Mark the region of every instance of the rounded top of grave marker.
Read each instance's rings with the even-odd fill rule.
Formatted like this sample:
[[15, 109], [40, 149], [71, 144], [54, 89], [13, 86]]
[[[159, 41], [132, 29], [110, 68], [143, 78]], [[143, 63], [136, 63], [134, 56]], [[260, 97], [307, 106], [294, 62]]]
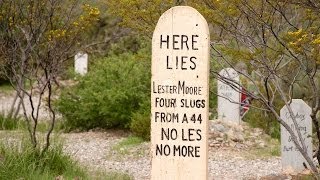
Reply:
[[[163, 26], [165, 24], [171, 24], [173, 23], [171, 22], [176, 22], [175, 18], [177, 18], [181, 20], [180, 24], [187, 24], [191, 22], [197, 22], [193, 25], [195, 25], [195, 27], [199, 28], [205, 31], [205, 33], [209, 34], [209, 30], [207, 21], [206, 20], [197, 10], [192, 7], [188, 6], [175, 6], [164, 12], [161, 16], [158, 21], [155, 29], [153, 33], [153, 36], [159, 32], [159, 29], [161, 32], [161, 28], [159, 28], [159, 26]], [[171, 28], [173, 30], [174, 28], [178, 28], [180, 29], [181, 28], [177, 26], [175, 27], [172, 24]], [[190, 31], [190, 29], [185, 29], [186, 31]], [[165, 27], [167, 29], [171, 27]]]
[[[291, 102], [290, 107], [295, 110], [297, 111], [301, 110], [299, 111], [303, 111], [309, 114], [311, 114], [312, 110], [310, 106], [307, 104], [301, 99], [292, 99]], [[281, 108], [280, 113], [284, 113], [284, 112], [288, 111], [286, 106], [284, 105], [282, 109]]]
[[219, 73], [219, 75], [220, 75], [224, 77], [233, 79], [239, 76], [238, 72], [234, 69], [232, 68], [226, 68], [222, 69]]

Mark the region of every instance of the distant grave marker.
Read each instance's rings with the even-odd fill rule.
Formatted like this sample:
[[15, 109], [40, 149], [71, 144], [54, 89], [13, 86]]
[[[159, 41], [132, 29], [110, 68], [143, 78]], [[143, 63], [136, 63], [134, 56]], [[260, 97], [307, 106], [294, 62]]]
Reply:
[[[292, 171], [299, 172], [303, 171], [305, 168], [303, 163], [308, 164], [304, 158], [294, 144], [288, 131], [281, 125], [281, 149], [282, 165], [283, 171], [290, 172]], [[312, 121], [310, 116], [311, 112], [311, 108], [301, 99], [293, 99], [290, 105], [295, 117], [298, 124], [299, 130], [306, 145], [308, 154], [312, 160], [312, 137], [311, 139], [312, 131]], [[298, 139], [297, 129], [295, 127], [289, 112], [285, 105], [280, 112], [281, 119], [283, 119], [294, 131]]]
[[88, 54], [84, 53], [77, 53], [75, 56], [75, 72], [81, 74], [81, 75], [85, 75], [87, 73], [88, 63]]
[[161, 179], [165, 180], [170, 179], [191, 180], [198, 179], [203, 180], [208, 178], [208, 143], [207, 139], [208, 135], [208, 105], [209, 60], [209, 32], [206, 20], [193, 8], [185, 6], [178, 6], [170, 9], [161, 16], [154, 32], [152, 42], [152, 66], [151, 125], [151, 136], [152, 170], [151, 179]]
[[235, 89], [239, 87], [236, 83], [239, 83], [239, 75], [234, 69], [230, 68], [225, 68], [219, 72], [219, 76], [225, 77], [235, 82], [235, 83], [233, 83], [234, 87], [224, 82], [220, 81], [219, 80], [217, 86], [218, 90], [217, 92], [218, 94], [218, 119], [227, 121], [239, 124], [241, 120], [240, 115], [240, 94], [239, 90]]

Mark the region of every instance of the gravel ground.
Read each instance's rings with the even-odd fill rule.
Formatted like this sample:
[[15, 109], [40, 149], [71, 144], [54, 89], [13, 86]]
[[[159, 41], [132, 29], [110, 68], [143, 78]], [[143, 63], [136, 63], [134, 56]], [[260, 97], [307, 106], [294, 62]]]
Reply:
[[[125, 138], [125, 133], [122, 134], [118, 132], [90, 132], [86, 133], [79, 133], [65, 134], [64, 136], [66, 140], [65, 147], [65, 151], [70, 154], [82, 164], [90, 168], [111, 171], [125, 172], [131, 175], [137, 180], [150, 179], [150, 175], [151, 165], [150, 156], [147, 152], [143, 157], [130, 157], [130, 155], [125, 155], [120, 158], [114, 158], [110, 157], [110, 152], [113, 152], [112, 147], [118, 142]], [[225, 179], [231, 180], [234, 179], [258, 179], [261, 177], [273, 174], [280, 174], [281, 169], [280, 158], [274, 157], [267, 159], [249, 159], [241, 156], [241, 151], [235, 151], [231, 148], [227, 149], [223, 148], [219, 149], [210, 148], [209, 165], [210, 179], [220, 180]], [[149, 149], [149, 143], [144, 143], [138, 146], [146, 151]], [[112, 156], [119, 156], [115, 152]]]
[[[128, 133], [120, 131], [110, 131], [106, 132], [95, 132], [75, 133], [63, 134], [62, 136], [65, 141], [64, 146], [64, 151], [74, 157], [81, 164], [88, 167], [91, 170], [115, 171], [127, 173], [134, 177], [134, 179], [139, 180], [150, 179], [151, 164], [151, 160], [149, 152], [150, 143], [143, 143], [137, 146], [132, 152], [125, 154], [120, 154], [112, 148], [116, 144], [128, 136]], [[245, 149], [239, 150], [231, 147], [219, 148], [211, 147], [209, 151], [209, 177], [216, 180], [223, 179], [233, 180], [234, 179], [259, 179], [264, 176], [271, 175], [276, 175], [281, 173], [280, 157], [274, 157], [267, 159], [249, 159], [244, 157], [242, 153], [246, 151]], [[13, 97], [0, 95], [0, 112], [6, 112], [10, 107]], [[48, 117], [45, 109], [42, 107], [41, 119], [47, 119]], [[143, 151], [142, 155], [135, 155], [133, 154], [138, 151]], [[27, 106], [27, 112], [31, 111], [29, 103]]]

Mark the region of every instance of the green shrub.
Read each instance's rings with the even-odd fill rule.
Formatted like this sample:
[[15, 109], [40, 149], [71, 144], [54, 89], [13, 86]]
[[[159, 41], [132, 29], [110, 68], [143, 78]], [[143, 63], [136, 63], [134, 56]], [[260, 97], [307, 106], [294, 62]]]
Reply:
[[275, 116], [270, 112], [264, 111], [260, 109], [255, 108], [253, 107], [258, 107], [263, 108], [261, 104], [257, 102], [253, 102], [252, 106], [250, 109], [244, 117], [243, 119], [244, 121], [249, 123], [250, 126], [259, 128], [263, 129], [265, 133], [269, 134], [271, 137], [275, 138], [280, 139], [280, 125], [277, 121]]
[[59, 176], [69, 179], [75, 178], [88, 179], [87, 175], [84, 170], [79, 167], [70, 157], [62, 153], [62, 146], [52, 146], [49, 150], [44, 153], [40, 153], [40, 151], [31, 147], [31, 146], [24, 142], [21, 144], [17, 143], [13, 145], [14, 144], [6, 144], [2, 143], [0, 146], [0, 179], [53, 179]]
[[0, 130], [11, 130], [18, 129], [19, 127], [24, 125], [22, 121], [19, 119], [9, 118], [6, 116], [2, 114], [0, 114]]
[[137, 112], [133, 113], [131, 120], [130, 128], [133, 133], [138, 136], [141, 137], [146, 140], [150, 140], [150, 132], [151, 120], [150, 116], [151, 116], [150, 102], [150, 98], [142, 104], [140, 108]]
[[217, 108], [217, 81], [214, 77], [210, 76], [209, 87], [209, 111], [211, 114], [210, 119], [217, 119], [218, 115]]
[[150, 51], [143, 49], [136, 53], [127, 53], [119, 55], [114, 55], [97, 61], [86, 76], [80, 78], [78, 84], [72, 87], [63, 90], [59, 99], [56, 103], [58, 111], [62, 114], [65, 119], [66, 126], [69, 130], [76, 129], [88, 130], [96, 127], [107, 128], [128, 128], [133, 113], [139, 110], [141, 104], [145, 101], [149, 100], [150, 96]]

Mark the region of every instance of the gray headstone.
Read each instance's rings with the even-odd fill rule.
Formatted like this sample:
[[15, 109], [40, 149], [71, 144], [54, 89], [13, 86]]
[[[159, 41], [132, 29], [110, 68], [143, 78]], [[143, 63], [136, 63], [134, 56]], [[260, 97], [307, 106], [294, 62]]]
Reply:
[[84, 53], [79, 53], [75, 55], [75, 72], [80, 74], [81, 75], [85, 75], [87, 73], [88, 61], [88, 54]]
[[164, 180], [170, 179], [183, 180], [208, 179], [208, 111], [209, 55], [209, 32], [207, 22], [195, 9], [185, 6], [178, 6], [170, 9], [161, 16], [154, 32], [152, 42], [152, 82], [151, 105], [151, 142], [152, 164], [151, 179]]
[[234, 81], [233, 86], [231, 86], [222, 81], [218, 81], [217, 87], [218, 89], [217, 94], [218, 92], [218, 119], [239, 124], [241, 119], [240, 116], [240, 94], [239, 90], [235, 90], [239, 87], [236, 83], [239, 83], [239, 76], [237, 72], [234, 69], [230, 68], [225, 68], [219, 72], [219, 75], [225, 77]]
[[[301, 154], [294, 144], [288, 131], [281, 125], [281, 153], [282, 165], [283, 171], [288, 172], [302, 172], [305, 168], [303, 163], [308, 164], [305, 159]], [[303, 139], [307, 149], [308, 156], [312, 158], [312, 121], [310, 116], [311, 112], [311, 108], [301, 99], [293, 99], [290, 106], [293, 112], [299, 128], [298, 129], [301, 133]], [[298, 136], [297, 131], [294, 124], [287, 107], [285, 106], [280, 110], [280, 115], [281, 119], [285, 121], [293, 130], [300, 143]]]

